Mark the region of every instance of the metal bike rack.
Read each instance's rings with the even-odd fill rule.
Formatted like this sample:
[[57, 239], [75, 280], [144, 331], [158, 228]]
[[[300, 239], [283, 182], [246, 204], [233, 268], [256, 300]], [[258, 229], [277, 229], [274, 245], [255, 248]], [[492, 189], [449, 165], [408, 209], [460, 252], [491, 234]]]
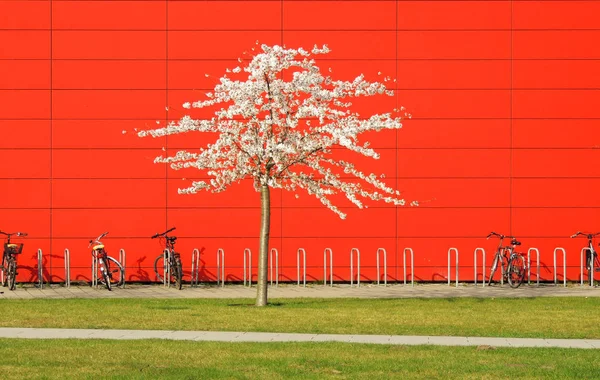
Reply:
[[385, 249], [383, 248], [378, 248], [376, 252], [376, 256], [377, 276], [377, 285], [380, 285], [380, 252], [383, 256], [384, 278], [384, 286], [387, 286], [387, 253]]
[[360, 287], [360, 251], [356, 248], [352, 248], [350, 252], [350, 284], [351, 288], [353, 286], [354, 272], [353, 261], [354, 253], [356, 253], [357, 259], [357, 287]]
[[40, 289], [43, 289], [43, 285], [44, 281], [43, 276], [43, 256], [42, 249], [38, 249], [37, 251], [38, 269], [38, 285]]
[[557, 274], [556, 270], [557, 266], [557, 252], [561, 250], [563, 257], [563, 279], [564, 287], [566, 287], [566, 253], [565, 249], [560, 247], [558, 247], [554, 249], [553, 259], [554, 277], [554, 281], [555, 287], [557, 284]]
[[164, 250], [163, 259], [163, 285], [166, 287], [170, 287], [170, 270], [169, 259], [170, 251], [167, 249]]
[[248, 286], [252, 288], [252, 253], [250, 249], [249, 248], [245, 248], [243, 253], [244, 265], [244, 285], [245, 287], [248, 282]]
[[69, 288], [70, 286], [70, 254], [69, 249], [65, 249], [64, 252], [65, 280], [65, 287]]
[[91, 278], [92, 282], [91, 286], [97, 288], [98, 286], [98, 279], [97, 275], [98, 269], [98, 260], [97, 256], [93, 253], [92, 254], [92, 269]]
[[[581, 286], [585, 285], [584, 284], [584, 253], [587, 251], [591, 252], [590, 248], [589, 247], [585, 247], [581, 249], [580, 264], [580, 268]], [[594, 261], [592, 257], [590, 271], [588, 271], [588, 279], [590, 283], [590, 287], [594, 287]]]
[[327, 255], [329, 252], [329, 257], [330, 261], [329, 265], [330, 285], [332, 288], [333, 286], [333, 252], [331, 248], [326, 248], [325, 247], [323, 256], [324, 262], [324, 286], [328, 285], [327, 284]]
[[486, 272], [486, 263], [485, 265], [486, 254], [485, 250], [482, 248], [476, 248], [474, 251], [474, 286], [477, 286], [477, 278], [478, 274], [477, 267], [477, 253], [481, 251], [482, 259], [482, 272], [483, 278], [482, 276], [483, 287], [487, 286], [486, 285], [486, 280], [485, 276]]
[[194, 248], [192, 253], [191, 274], [191, 287], [197, 287], [199, 282], [199, 271], [200, 255], [200, 251], [196, 248]]
[[122, 268], [122, 281], [123, 279], [121, 286], [123, 288], [125, 288], [126, 272], [126, 253], [124, 249], [120, 249], [119, 254], [119, 263], [121, 264]]
[[272, 287], [273, 283], [273, 253], [275, 253], [275, 269], [276, 273], [275, 280], [276, 287], [278, 287], [279, 273], [278, 254], [278, 250], [275, 248], [271, 248], [270, 253], [269, 261], [270, 277], [270, 284]]
[[302, 251], [303, 261], [303, 287], [306, 287], [306, 253], [304, 249], [303, 248], [299, 248], [297, 252], [297, 285], [300, 286], [300, 254]]
[[217, 252], [217, 256], [216, 260], [217, 264], [217, 286], [221, 281], [221, 286], [224, 287], [225, 279], [225, 257], [224, 250], [222, 249], [218, 249]]
[[536, 260], [537, 264], [536, 269], [537, 267], [536, 276], [537, 278], [536, 285], [539, 286], [540, 278], [540, 254], [538, 249], [536, 248], [529, 248], [527, 254], [527, 266], [528, 280], [528, 284], [530, 284], [531, 276], [531, 266], [530, 264], [531, 252], [535, 252], [536, 254]]
[[451, 280], [451, 253], [454, 252], [455, 254], [455, 275], [456, 287], [458, 287], [459, 277], [459, 273], [458, 269], [459, 265], [459, 252], [457, 248], [449, 248], [448, 253], [448, 286], [450, 286]]
[[411, 267], [411, 286], [414, 287], [414, 254], [412, 248], [405, 248], [403, 251], [403, 265], [404, 274], [403, 276], [404, 284], [405, 286], [407, 282], [406, 269], [406, 253], [408, 252], [410, 253]]

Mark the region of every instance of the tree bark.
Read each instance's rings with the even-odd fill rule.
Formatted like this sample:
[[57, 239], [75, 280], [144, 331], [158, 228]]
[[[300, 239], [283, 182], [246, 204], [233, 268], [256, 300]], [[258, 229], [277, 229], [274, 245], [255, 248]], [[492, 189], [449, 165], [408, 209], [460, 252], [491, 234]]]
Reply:
[[260, 239], [258, 269], [258, 276], [257, 291], [256, 306], [266, 306], [268, 302], [267, 292], [268, 294], [268, 250], [270, 230], [270, 188], [266, 185], [262, 185], [261, 190], [261, 218]]

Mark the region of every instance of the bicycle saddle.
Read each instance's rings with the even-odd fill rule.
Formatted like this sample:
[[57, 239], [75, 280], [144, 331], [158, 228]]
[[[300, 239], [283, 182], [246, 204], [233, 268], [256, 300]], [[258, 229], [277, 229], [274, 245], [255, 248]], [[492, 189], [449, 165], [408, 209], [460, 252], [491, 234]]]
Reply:
[[521, 245], [521, 242], [520, 242], [515, 239], [514, 239], [511, 241], [511, 245], [515, 245], [516, 246]]

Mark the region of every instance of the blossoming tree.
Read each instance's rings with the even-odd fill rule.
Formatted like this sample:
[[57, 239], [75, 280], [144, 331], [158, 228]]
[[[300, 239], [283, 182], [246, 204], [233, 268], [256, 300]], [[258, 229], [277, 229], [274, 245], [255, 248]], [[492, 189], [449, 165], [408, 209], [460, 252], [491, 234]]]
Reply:
[[252, 178], [261, 200], [261, 219], [257, 293], [256, 306], [267, 305], [267, 277], [270, 222], [270, 188], [277, 188], [295, 192], [304, 191], [313, 196], [343, 219], [346, 215], [330, 201], [333, 194], [341, 194], [358, 207], [363, 208], [363, 199], [380, 200], [397, 205], [404, 205], [399, 192], [389, 187], [373, 174], [364, 174], [351, 163], [335, 158], [332, 148], [343, 148], [377, 160], [379, 155], [366, 143], [359, 143], [358, 135], [364, 132], [401, 128], [402, 115], [388, 113], [362, 118], [351, 110], [351, 98], [379, 95], [394, 95], [383, 83], [366, 81], [362, 74], [352, 81], [335, 80], [323, 74], [312, 57], [330, 52], [326, 45], [321, 48], [315, 47], [310, 51], [262, 45], [262, 52], [255, 54], [246, 66], [228, 70], [205, 100], [184, 104], [184, 109], [216, 107], [213, 118], [199, 120], [186, 116], [161, 128], [139, 132], [139, 136], [161, 136], [180, 133], [195, 132], [216, 133], [216, 142], [194, 152], [180, 151], [173, 155], [157, 157], [155, 162], [170, 164], [174, 170], [190, 167], [205, 171], [211, 180], [192, 182], [190, 187], [178, 190], [182, 195], [203, 191], [220, 192], [244, 178]]

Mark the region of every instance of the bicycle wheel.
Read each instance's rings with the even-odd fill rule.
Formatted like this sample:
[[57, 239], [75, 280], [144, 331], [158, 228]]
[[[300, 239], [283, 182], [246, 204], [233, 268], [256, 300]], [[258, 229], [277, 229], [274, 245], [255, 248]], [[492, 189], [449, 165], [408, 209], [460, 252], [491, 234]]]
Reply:
[[112, 285], [117, 286], [122, 286], [124, 282], [124, 273], [123, 268], [120, 262], [113, 257], [107, 256], [106, 259], [106, 266], [109, 279]]
[[109, 291], [113, 290], [112, 289], [112, 286], [107, 268], [105, 268], [103, 264], [100, 264], [102, 275], [103, 280], [104, 284]]
[[513, 288], [518, 288], [523, 281], [525, 274], [525, 264], [524, 259], [522, 255], [517, 254], [512, 256], [509, 262], [508, 269], [508, 281], [509, 285]]
[[492, 285], [493, 277], [498, 266], [499, 259], [499, 255], [497, 252], [494, 258], [492, 266], [490, 270], [490, 273], [488, 282], [488, 286]]
[[1, 285], [4, 287], [8, 286], [7, 285], [7, 267], [8, 263], [7, 262], [3, 257], [1, 269], [2, 273], [1, 280]]
[[9, 289], [10, 290], [15, 290], [16, 286], [16, 264], [14, 260], [9, 260], [7, 274], [7, 285]]
[[174, 256], [174, 264], [171, 269], [172, 271], [172, 275], [175, 279], [175, 284], [177, 289], [180, 290], [182, 289], [182, 278], [183, 274], [182, 265], [179, 253], [175, 253]]

